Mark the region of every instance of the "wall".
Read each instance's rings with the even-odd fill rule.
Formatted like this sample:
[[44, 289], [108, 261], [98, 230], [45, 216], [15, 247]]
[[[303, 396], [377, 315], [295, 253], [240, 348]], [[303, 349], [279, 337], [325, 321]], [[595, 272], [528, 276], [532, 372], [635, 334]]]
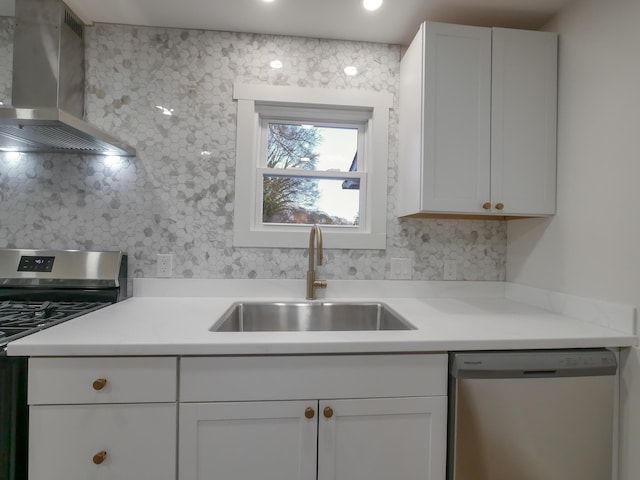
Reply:
[[[546, 28], [560, 33], [558, 157], [558, 213], [552, 220], [526, 220], [508, 223], [507, 280], [572, 294], [640, 306], [640, 187], [640, 63], [638, 59], [640, 2], [636, 0], [577, 0], [564, 9]], [[640, 478], [640, 459], [636, 452], [640, 439], [640, 360], [637, 349], [623, 353], [621, 396], [622, 418], [622, 453], [621, 478], [630, 480]]]
[[640, 250], [637, 245], [640, 234], [640, 216], [637, 209], [640, 204], [640, 136], [638, 130], [640, 123], [640, 63], [636, 60], [640, 34], [636, 24], [640, 14], [640, 2], [631, 0], [584, 0], [574, 2], [546, 28], [560, 33], [558, 157], [558, 213], [552, 220], [527, 220], [508, 223], [507, 276], [509, 280], [563, 292], [640, 305]]
[[[136, 146], [139, 157], [114, 163], [101, 157], [58, 155], [21, 155], [18, 159], [0, 158], [0, 247], [40, 247], [127, 250], [132, 260], [130, 267], [135, 276], [155, 276], [155, 253], [174, 253], [174, 276], [221, 278], [304, 278], [306, 270], [306, 249], [242, 249], [232, 247], [235, 156], [235, 104], [230, 97], [233, 82], [372, 90], [396, 93], [398, 85], [400, 47], [377, 44], [217, 32], [99, 25], [87, 29], [87, 112], [90, 122]], [[456, 259], [459, 280], [502, 280], [505, 274], [506, 232], [505, 222], [404, 219], [395, 219], [397, 144], [397, 114], [394, 108], [390, 118], [388, 233], [386, 250], [362, 251], [332, 250], [330, 244], [321, 274], [327, 278], [356, 279], [388, 279], [390, 257], [411, 257], [413, 279], [442, 280], [444, 259]], [[11, 39], [11, 19], [0, 19], [0, 72], [11, 68], [11, 61], [3, 46]], [[343, 74], [343, 66], [354, 62], [362, 73], [350, 79]], [[0, 95], [9, 96], [6, 73], [0, 74]], [[280, 70], [269, 69], [269, 62], [277, 56], [286, 66]], [[157, 105], [175, 109], [172, 116], [163, 115]]]

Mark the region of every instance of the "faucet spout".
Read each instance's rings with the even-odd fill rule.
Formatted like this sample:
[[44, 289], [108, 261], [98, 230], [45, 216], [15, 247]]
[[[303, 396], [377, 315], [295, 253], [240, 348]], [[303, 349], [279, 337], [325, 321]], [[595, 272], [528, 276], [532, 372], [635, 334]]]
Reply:
[[309, 243], [309, 265], [307, 274], [306, 295], [306, 299], [311, 300], [315, 300], [315, 288], [326, 288], [327, 284], [326, 280], [316, 280], [316, 276], [315, 265], [323, 265], [323, 246], [322, 233], [320, 227], [317, 225], [313, 225], [310, 232]]

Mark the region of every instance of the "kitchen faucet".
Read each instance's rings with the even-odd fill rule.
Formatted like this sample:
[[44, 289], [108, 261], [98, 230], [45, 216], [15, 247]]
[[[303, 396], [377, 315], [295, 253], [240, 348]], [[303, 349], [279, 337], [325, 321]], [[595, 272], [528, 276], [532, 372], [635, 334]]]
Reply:
[[309, 265], [307, 274], [306, 293], [306, 300], [315, 300], [315, 288], [326, 288], [327, 284], [326, 280], [316, 280], [316, 275], [314, 261], [314, 255], [316, 248], [316, 240], [317, 242], [317, 260], [316, 265], [322, 265], [323, 261], [323, 248], [322, 233], [320, 227], [317, 225], [313, 225], [310, 232], [309, 243]]

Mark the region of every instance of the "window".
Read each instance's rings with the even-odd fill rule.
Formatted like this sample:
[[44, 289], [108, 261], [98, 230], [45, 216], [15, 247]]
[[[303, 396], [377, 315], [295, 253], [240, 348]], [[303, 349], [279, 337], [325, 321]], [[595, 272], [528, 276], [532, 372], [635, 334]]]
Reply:
[[388, 111], [392, 103], [391, 94], [288, 87], [234, 85], [234, 97], [238, 102], [234, 246], [306, 247], [310, 224], [322, 225], [326, 248], [355, 248], [384, 249], [386, 244], [386, 197], [388, 142]]

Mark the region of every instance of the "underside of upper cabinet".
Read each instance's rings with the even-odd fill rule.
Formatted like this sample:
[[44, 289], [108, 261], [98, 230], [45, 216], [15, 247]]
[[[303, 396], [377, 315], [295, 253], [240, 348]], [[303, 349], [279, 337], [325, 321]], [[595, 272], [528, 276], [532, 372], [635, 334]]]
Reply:
[[426, 22], [422, 26], [401, 61], [399, 107], [400, 122], [398, 216], [442, 216], [504, 219], [555, 214], [556, 189], [557, 43], [556, 33], [466, 26]]

